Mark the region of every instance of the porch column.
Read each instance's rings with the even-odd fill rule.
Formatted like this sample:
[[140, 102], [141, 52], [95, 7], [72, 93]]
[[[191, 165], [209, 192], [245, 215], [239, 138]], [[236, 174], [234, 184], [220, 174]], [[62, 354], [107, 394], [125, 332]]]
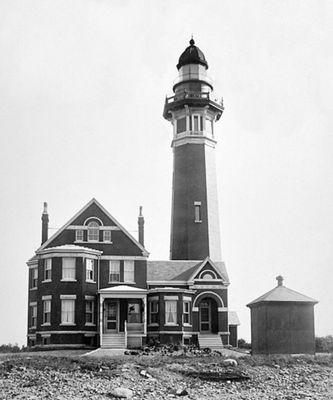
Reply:
[[103, 341], [103, 307], [104, 299], [101, 294], [100, 296], [99, 309], [99, 323], [100, 341], [100, 347], [102, 347]]
[[144, 329], [144, 333], [146, 336], [147, 332], [147, 296], [145, 295], [144, 297], [143, 295], [144, 311], [143, 319]]

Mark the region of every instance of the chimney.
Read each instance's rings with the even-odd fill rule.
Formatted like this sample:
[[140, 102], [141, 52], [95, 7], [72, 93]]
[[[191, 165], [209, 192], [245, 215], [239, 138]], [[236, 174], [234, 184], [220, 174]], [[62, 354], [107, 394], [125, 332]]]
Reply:
[[276, 279], [278, 282], [278, 286], [283, 286], [283, 277], [280, 275], [276, 277]]
[[142, 214], [142, 207], [141, 205], [139, 209], [138, 226], [138, 240], [141, 245], [144, 246], [144, 218]]
[[48, 239], [48, 226], [49, 218], [47, 208], [47, 204], [48, 203], [44, 202], [44, 207], [41, 219], [42, 219], [42, 239], [41, 244], [45, 243]]

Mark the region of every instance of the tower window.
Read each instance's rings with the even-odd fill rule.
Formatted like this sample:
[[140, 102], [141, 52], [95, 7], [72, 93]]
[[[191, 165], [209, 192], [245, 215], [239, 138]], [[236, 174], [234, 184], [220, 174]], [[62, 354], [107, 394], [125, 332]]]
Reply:
[[192, 130], [195, 132], [202, 132], [203, 130], [203, 117], [200, 115], [191, 115], [189, 119], [189, 128], [192, 132]]
[[88, 223], [88, 241], [99, 241], [99, 225], [97, 222], [93, 221], [92, 221]]
[[198, 116], [194, 116], [193, 119], [194, 127], [194, 131], [199, 131], [199, 118]]
[[194, 202], [194, 222], [202, 222], [201, 209], [201, 202]]
[[177, 120], [177, 134], [183, 132], [187, 131], [186, 130], [186, 117], [182, 118], [181, 118]]

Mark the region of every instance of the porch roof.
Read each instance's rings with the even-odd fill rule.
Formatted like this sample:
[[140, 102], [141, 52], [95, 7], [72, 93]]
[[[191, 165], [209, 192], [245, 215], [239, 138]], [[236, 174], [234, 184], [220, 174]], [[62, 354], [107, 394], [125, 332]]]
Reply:
[[98, 290], [100, 294], [134, 294], [143, 295], [149, 292], [145, 289], [140, 288], [127, 285], [116, 285], [118, 286], [109, 287]]

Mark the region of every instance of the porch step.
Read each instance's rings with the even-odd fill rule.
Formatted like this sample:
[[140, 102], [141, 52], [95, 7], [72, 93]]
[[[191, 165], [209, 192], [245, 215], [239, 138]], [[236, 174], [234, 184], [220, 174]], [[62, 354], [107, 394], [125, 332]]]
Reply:
[[103, 334], [102, 340], [102, 344], [101, 348], [112, 349], [123, 349], [126, 347], [125, 344], [125, 334], [123, 333], [121, 334]]
[[199, 346], [201, 349], [205, 348], [209, 348], [212, 350], [218, 350], [218, 351], [223, 349], [223, 344], [220, 335], [214, 334], [210, 335], [198, 335]]

